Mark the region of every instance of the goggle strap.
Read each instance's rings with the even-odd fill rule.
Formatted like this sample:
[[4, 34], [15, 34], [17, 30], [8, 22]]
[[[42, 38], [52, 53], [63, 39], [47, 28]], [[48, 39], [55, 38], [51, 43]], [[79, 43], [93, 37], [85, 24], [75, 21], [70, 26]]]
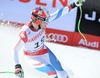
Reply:
[[33, 16], [40, 20], [45, 21], [46, 19], [37, 15], [33, 13], [32, 14]]

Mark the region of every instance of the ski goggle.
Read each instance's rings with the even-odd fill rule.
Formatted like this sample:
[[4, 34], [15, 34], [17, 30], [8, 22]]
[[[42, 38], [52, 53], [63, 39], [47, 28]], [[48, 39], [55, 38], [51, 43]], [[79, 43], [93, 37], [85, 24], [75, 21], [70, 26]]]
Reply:
[[46, 18], [41, 17], [33, 13], [32, 14], [32, 21], [38, 25], [40, 25], [42, 21], [46, 22]]
[[45, 21], [46, 21], [46, 18], [41, 17], [33, 13], [32, 14], [33, 16], [40, 20]]

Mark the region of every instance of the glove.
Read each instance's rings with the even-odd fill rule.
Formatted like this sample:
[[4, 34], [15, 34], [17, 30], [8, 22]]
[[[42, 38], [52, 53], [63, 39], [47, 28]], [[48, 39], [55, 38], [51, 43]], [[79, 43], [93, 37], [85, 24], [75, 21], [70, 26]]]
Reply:
[[16, 64], [18, 65], [15, 65], [15, 75], [20, 78], [24, 78], [24, 73], [22, 68], [20, 64]]
[[75, 5], [78, 6], [82, 6], [83, 2], [85, 2], [85, 0], [75, 0]]

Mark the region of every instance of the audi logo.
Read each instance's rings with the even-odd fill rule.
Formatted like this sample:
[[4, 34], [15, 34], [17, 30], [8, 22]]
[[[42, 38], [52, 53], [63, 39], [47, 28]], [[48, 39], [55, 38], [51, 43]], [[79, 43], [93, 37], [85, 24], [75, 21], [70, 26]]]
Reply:
[[54, 41], [63, 42], [64, 43], [68, 41], [68, 37], [66, 35], [60, 34], [50, 33], [48, 35], [47, 33], [47, 38], [49, 41], [53, 41], [56, 42]]

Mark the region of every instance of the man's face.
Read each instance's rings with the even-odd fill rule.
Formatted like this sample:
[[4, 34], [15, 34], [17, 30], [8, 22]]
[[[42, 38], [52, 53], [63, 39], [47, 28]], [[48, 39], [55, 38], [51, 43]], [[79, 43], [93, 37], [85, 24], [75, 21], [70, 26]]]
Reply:
[[35, 24], [33, 21], [32, 23], [35, 29], [39, 29], [39, 25], [41, 29], [46, 29], [46, 25], [48, 24], [44, 21], [40, 20], [36, 20]]

